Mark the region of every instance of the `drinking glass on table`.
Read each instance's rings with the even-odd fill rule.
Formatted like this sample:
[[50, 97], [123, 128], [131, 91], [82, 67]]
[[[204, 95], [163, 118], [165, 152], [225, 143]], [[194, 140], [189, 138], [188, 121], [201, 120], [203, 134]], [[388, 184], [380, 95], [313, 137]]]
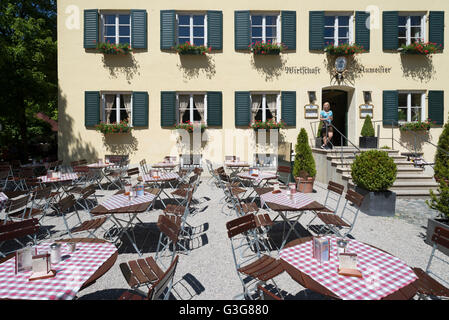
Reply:
[[130, 195], [131, 189], [132, 189], [132, 185], [130, 184], [126, 184], [125, 187], [125, 191], [124, 195], [127, 196], [125, 195]]

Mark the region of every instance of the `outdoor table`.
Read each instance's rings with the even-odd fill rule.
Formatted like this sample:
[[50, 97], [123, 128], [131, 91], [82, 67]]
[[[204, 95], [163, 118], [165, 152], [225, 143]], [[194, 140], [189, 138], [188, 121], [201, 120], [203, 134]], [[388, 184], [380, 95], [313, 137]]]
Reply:
[[225, 164], [225, 166], [231, 170], [231, 172], [230, 177], [234, 177], [240, 173], [246, 168], [249, 168], [249, 164], [247, 162], [237, 161], [226, 161]]
[[[172, 172], [167, 172], [169, 173], [163, 173], [159, 176], [158, 177], [154, 177], [149, 174], [147, 174], [143, 175], [143, 180], [145, 183], [152, 184], [156, 186], [156, 188], [161, 189], [161, 193], [163, 193], [168, 199], [173, 198], [164, 190], [163, 186], [164, 182], [169, 184], [171, 188], [174, 188], [172, 184], [171, 183], [179, 180], [180, 176], [176, 173]], [[160, 194], [159, 194], [158, 198], [160, 199], [163, 206], [165, 208], [166, 206]]]
[[[117, 228], [118, 232], [113, 243], [116, 244], [124, 233], [130, 241], [137, 253], [141, 256], [143, 256], [137, 246], [134, 234], [132, 230], [132, 238], [128, 231], [135, 226], [134, 220], [138, 220], [139, 222], [144, 223], [136, 217], [140, 213], [148, 212], [152, 207], [157, 196], [153, 193], [145, 191], [144, 196], [133, 196], [130, 201], [129, 196], [125, 196], [123, 189], [114, 195], [108, 198], [95, 208], [91, 210], [91, 214], [95, 216], [100, 215], [106, 215], [110, 217]], [[156, 189], [156, 193], [160, 193], [160, 191]]]
[[312, 237], [306, 237], [289, 242], [280, 253], [280, 261], [285, 270], [292, 278], [304, 287], [319, 293], [336, 299], [353, 300], [377, 300], [384, 299], [407, 300], [413, 298], [417, 292], [417, 288], [413, 284], [418, 278], [412, 269], [399, 259], [384, 251], [369, 245], [350, 239], [347, 246], [346, 252], [357, 254], [358, 264], [358, 270], [362, 273], [363, 278], [343, 276], [338, 274], [338, 264], [339, 264], [336, 241], [337, 237], [327, 237], [331, 242], [330, 260], [320, 263], [312, 257]]
[[[43, 183], [46, 184], [51, 184], [56, 188], [56, 192], [59, 192], [59, 190], [62, 190], [64, 194], [69, 195], [68, 190], [66, 187], [67, 184], [73, 184], [73, 181], [77, 180], [79, 178], [77, 173], [64, 173], [66, 174], [61, 174], [59, 178], [49, 178], [46, 176], [41, 176], [37, 178]], [[61, 199], [62, 197], [62, 192], [60, 197]]]
[[[63, 244], [61, 247], [62, 255], [62, 261], [56, 265], [52, 264], [52, 270], [56, 270], [56, 275], [52, 278], [28, 281], [32, 271], [15, 274], [15, 254], [13, 253], [4, 259], [0, 260], [0, 299], [46, 300], [65, 300], [74, 299], [79, 291], [94, 282], [109, 270], [114, 264], [118, 255], [117, 249], [114, 245], [103, 240], [95, 239], [66, 239], [57, 242], [76, 242], [76, 250], [73, 254], [68, 251], [68, 246]], [[49, 251], [49, 243], [43, 243], [37, 246], [38, 252], [42, 252]]]
[[178, 164], [173, 162], [161, 162], [153, 165], [152, 168], [159, 169], [161, 169], [167, 172], [169, 172], [171, 171], [178, 166]]
[[115, 165], [114, 163], [91, 163], [93, 164], [88, 164], [87, 167], [92, 170], [95, 171], [96, 174], [95, 179], [100, 189], [103, 190], [102, 186], [101, 185], [101, 181], [105, 178], [107, 179], [105, 172], [105, 169]]
[[[238, 179], [249, 181], [253, 190], [246, 198], [248, 198], [254, 193], [256, 188], [259, 188], [263, 186], [270, 180], [277, 179], [277, 175], [275, 173], [265, 172], [260, 172], [256, 177], [248, 173], [250, 172], [244, 172], [237, 174]], [[252, 201], [253, 202], [255, 201], [255, 197]]]
[[[280, 193], [273, 194], [274, 188], [257, 188], [256, 193], [260, 194], [261, 206], [265, 206], [279, 214], [273, 219], [273, 223], [280, 217], [288, 224], [289, 230], [282, 243], [280, 247], [280, 251], [283, 248], [292, 231], [296, 234], [297, 237], [301, 237], [295, 229], [296, 225], [303, 214], [308, 211], [315, 212], [330, 212], [325, 206], [315, 201], [306, 194], [298, 192], [294, 193], [291, 198], [287, 194], [287, 190], [280, 190]], [[291, 218], [295, 220], [292, 225], [287, 214], [292, 212], [298, 214]]]

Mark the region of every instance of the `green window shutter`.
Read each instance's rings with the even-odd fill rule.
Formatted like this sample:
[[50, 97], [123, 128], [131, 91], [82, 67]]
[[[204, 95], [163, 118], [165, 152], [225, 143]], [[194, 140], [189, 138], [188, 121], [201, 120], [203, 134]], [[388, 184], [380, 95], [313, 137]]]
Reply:
[[207, 11], [207, 33], [208, 47], [210, 47], [214, 50], [223, 50], [223, 16], [222, 11]]
[[85, 126], [88, 127], [92, 127], [100, 123], [100, 92], [96, 91], [86, 91], [85, 94]]
[[176, 33], [176, 17], [175, 10], [161, 10], [160, 15], [160, 42], [161, 40], [160, 46], [161, 50], [167, 50], [172, 49], [176, 45], [176, 41], [175, 37]]
[[161, 92], [161, 127], [170, 127], [175, 125], [176, 123], [176, 92], [171, 91], [169, 92]]
[[397, 125], [398, 123], [398, 93], [397, 91], [385, 90], [387, 91], [383, 91], [383, 124], [386, 125], [392, 125], [392, 121], [393, 121], [393, 125]]
[[281, 41], [287, 48], [287, 50], [296, 50], [296, 36], [297, 32], [296, 15], [296, 11], [281, 11]]
[[147, 49], [147, 10], [131, 10], [131, 28], [132, 26], [131, 35], [132, 40], [131, 47], [137, 49]]
[[208, 126], [222, 126], [222, 92], [207, 92], [207, 122]]
[[444, 11], [431, 11], [429, 15], [429, 42], [440, 44], [442, 45], [442, 48], [444, 48]]
[[235, 50], [248, 50], [248, 46], [249, 46], [251, 41], [250, 28], [250, 11], [235, 11], [235, 25], [234, 29], [235, 31]]
[[369, 25], [370, 14], [369, 12], [359, 11], [357, 11], [355, 17], [355, 43], [363, 47], [366, 51], [370, 51], [370, 30], [367, 25], [367, 22]]
[[428, 117], [431, 121], [438, 125], [443, 125], [444, 123], [444, 91], [429, 91], [428, 98]]
[[133, 92], [133, 111], [132, 109], [133, 124], [132, 122], [133, 127], [148, 127], [149, 109], [149, 98], [147, 92]]
[[398, 24], [399, 22], [398, 11], [384, 11], [383, 14], [383, 50], [397, 50], [399, 47], [399, 29]]
[[250, 92], [246, 92], [238, 91], [240, 92], [235, 92], [235, 126], [249, 126], [250, 124], [250, 112], [251, 114], [250, 105]]
[[99, 18], [98, 9], [92, 9], [88, 10], [84, 10], [84, 48], [89, 49], [95, 49], [99, 40]]
[[281, 109], [281, 118], [285, 123], [288, 126], [292, 126], [292, 127], [296, 126], [296, 92], [294, 91], [284, 91], [283, 93], [282, 91], [281, 102], [282, 102]]
[[311, 51], [324, 50], [324, 25], [325, 15], [324, 11], [309, 11], [309, 50]]

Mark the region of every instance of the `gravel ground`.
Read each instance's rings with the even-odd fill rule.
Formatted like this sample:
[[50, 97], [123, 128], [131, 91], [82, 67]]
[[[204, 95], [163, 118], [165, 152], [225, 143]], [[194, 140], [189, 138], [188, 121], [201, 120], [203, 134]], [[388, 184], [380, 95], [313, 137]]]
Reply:
[[[189, 255], [181, 254], [175, 276], [172, 299], [192, 300], [225, 300], [232, 299], [242, 293], [242, 288], [236, 272], [225, 224], [237, 216], [229, 210], [222, 211], [223, 205], [220, 201], [223, 195], [222, 191], [208, 182], [208, 176], [203, 176], [200, 186], [194, 196], [199, 212], [190, 218], [189, 223], [196, 227], [194, 231], [195, 237], [192, 250]], [[432, 248], [423, 241], [426, 230], [427, 218], [437, 214], [428, 208], [423, 200], [397, 200], [397, 215], [393, 217], [373, 217], [360, 213], [351, 235], [356, 239], [380, 248], [398, 257], [409, 265], [425, 269]], [[78, 298], [82, 300], [101, 299], [115, 299], [129, 288], [120, 271], [119, 264], [139, 257], [124, 238], [116, 264], [93, 285], [79, 292]], [[324, 297], [305, 289], [295, 282], [285, 272], [275, 279], [287, 299], [324, 299]], [[157, 209], [139, 217], [151, 231], [142, 249], [144, 256], [154, 256], [159, 236], [156, 221], [163, 210]], [[449, 282], [448, 265], [435, 259], [432, 266], [433, 271]], [[62, 219], [55, 217], [48, 217], [44, 224], [52, 227], [52, 231], [64, 230]], [[324, 185], [316, 183], [315, 190], [311, 197], [317, 201], [324, 202], [326, 190]], [[104, 191], [98, 190], [100, 203], [115, 191]], [[302, 225], [306, 226], [312, 216], [306, 214], [300, 220]], [[137, 232], [138, 244], [142, 247], [143, 233]], [[309, 235], [305, 229], [298, 230], [305, 236]], [[447, 256], [439, 254], [445, 261], [449, 261]], [[282, 233], [282, 226], [273, 228]], [[276, 258], [277, 253], [273, 250], [272, 255]], [[269, 213], [273, 219], [275, 214]], [[82, 213], [87, 217], [87, 212]], [[58, 238], [55, 234], [54, 239]]]

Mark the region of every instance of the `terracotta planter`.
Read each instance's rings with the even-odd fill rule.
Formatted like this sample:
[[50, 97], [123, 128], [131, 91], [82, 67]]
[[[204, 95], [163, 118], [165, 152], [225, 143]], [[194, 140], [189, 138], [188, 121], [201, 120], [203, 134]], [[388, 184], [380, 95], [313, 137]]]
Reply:
[[309, 177], [305, 182], [304, 179], [297, 177], [295, 177], [295, 179], [297, 186], [297, 191], [303, 193], [313, 193], [313, 187], [315, 179], [315, 177]]

